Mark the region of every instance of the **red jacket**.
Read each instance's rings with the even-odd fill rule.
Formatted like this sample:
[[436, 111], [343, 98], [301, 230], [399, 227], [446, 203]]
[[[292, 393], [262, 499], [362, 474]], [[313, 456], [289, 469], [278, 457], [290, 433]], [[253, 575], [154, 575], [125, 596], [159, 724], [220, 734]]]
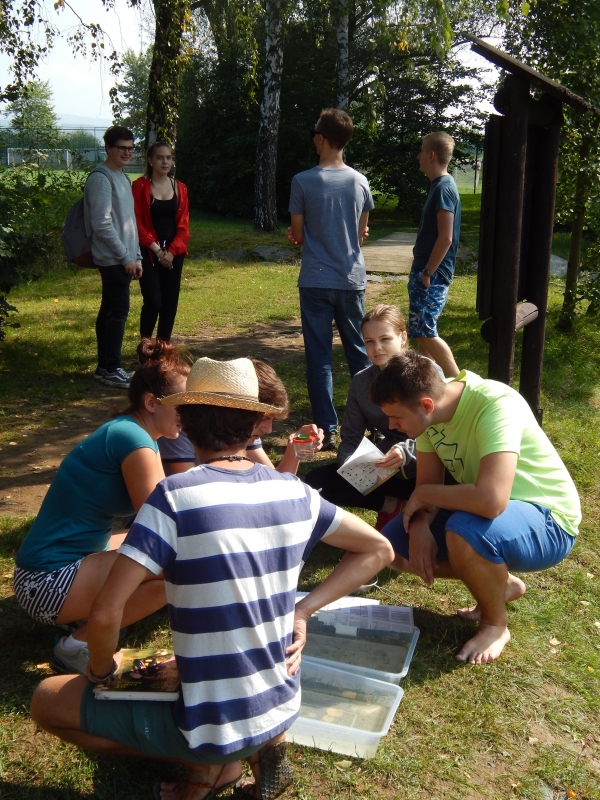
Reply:
[[[140, 246], [149, 250], [151, 244], [158, 241], [150, 213], [151, 187], [150, 181], [145, 175], [133, 181], [132, 189]], [[173, 255], [188, 254], [186, 245], [190, 238], [189, 225], [189, 208], [187, 187], [182, 182], [176, 180], [178, 200], [178, 206], [176, 214], [176, 232], [174, 238], [167, 248]]]

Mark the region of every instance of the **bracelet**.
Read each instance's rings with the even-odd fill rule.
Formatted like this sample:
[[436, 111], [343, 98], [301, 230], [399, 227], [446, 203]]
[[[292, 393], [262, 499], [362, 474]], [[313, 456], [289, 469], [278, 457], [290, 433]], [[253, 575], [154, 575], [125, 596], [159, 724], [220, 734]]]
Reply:
[[116, 673], [118, 669], [118, 665], [116, 661], [113, 656], [112, 670], [108, 674], [102, 677], [95, 675], [88, 663], [89, 679], [94, 683], [101, 683], [105, 681]]

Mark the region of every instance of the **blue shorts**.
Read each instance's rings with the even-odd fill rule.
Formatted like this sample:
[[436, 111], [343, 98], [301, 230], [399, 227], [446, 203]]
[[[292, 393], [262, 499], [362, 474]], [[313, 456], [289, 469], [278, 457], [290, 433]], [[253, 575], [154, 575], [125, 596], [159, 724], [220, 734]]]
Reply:
[[[548, 569], [561, 561], [568, 555], [576, 539], [563, 530], [552, 517], [548, 508], [532, 503], [511, 499], [505, 511], [493, 520], [469, 513], [441, 509], [431, 525], [431, 530], [438, 547], [437, 560], [448, 561], [446, 538], [446, 530], [453, 531], [467, 541], [476, 552], [491, 563], [506, 563], [509, 570], [519, 572], [531, 572]], [[385, 526], [382, 532], [391, 543], [395, 552], [408, 560], [409, 534], [404, 530], [403, 515], [399, 515]]]
[[80, 707], [80, 725], [84, 732], [116, 742], [125, 747], [141, 752], [145, 757], [167, 757], [186, 762], [204, 764], [224, 764], [246, 758], [259, 750], [264, 745], [251, 746], [230, 754], [224, 755], [190, 750], [187, 741], [176, 724], [173, 715], [175, 701], [115, 700], [96, 700], [94, 694], [94, 685], [90, 682], [84, 690]]
[[433, 338], [438, 336], [437, 327], [437, 321], [445, 306], [450, 286], [436, 271], [430, 279], [430, 287], [426, 289], [421, 280], [422, 270], [412, 270], [408, 281], [409, 311], [408, 334], [410, 338]]

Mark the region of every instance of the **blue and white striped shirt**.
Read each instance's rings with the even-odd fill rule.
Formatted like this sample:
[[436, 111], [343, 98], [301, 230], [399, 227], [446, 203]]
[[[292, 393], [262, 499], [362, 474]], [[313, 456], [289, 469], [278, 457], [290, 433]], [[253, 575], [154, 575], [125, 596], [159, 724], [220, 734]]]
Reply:
[[262, 744], [290, 727], [300, 710], [299, 675], [288, 677], [285, 662], [285, 649], [291, 644], [296, 590], [301, 567], [316, 542], [336, 531], [342, 512], [294, 476], [260, 465], [242, 471], [204, 465], [161, 481], [141, 509], [119, 552], [141, 564], [155, 574], [164, 573], [174, 650], [181, 679], [181, 692], [174, 708], [174, 718], [192, 750], [209, 754], [230, 754], [247, 747]]

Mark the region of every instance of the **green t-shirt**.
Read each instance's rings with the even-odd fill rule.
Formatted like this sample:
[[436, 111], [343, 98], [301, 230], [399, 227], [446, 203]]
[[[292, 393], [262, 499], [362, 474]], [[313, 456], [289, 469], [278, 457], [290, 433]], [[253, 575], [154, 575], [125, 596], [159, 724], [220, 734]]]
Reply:
[[581, 519], [580, 501], [576, 488], [559, 455], [537, 422], [528, 404], [518, 392], [503, 383], [485, 379], [464, 369], [454, 380], [463, 382], [465, 386], [455, 413], [451, 421], [431, 426], [416, 440], [417, 451], [436, 453], [457, 482], [464, 484], [474, 484], [477, 480], [481, 458], [495, 452], [513, 452], [519, 455], [510, 499], [538, 504], [550, 509], [553, 518], [569, 534], [576, 537]]
[[116, 518], [132, 515], [134, 511], [122, 473], [122, 464], [129, 454], [138, 448], [147, 447], [158, 453], [158, 447], [147, 432], [130, 416], [119, 416], [103, 425], [74, 448], [62, 462], [43, 502], [37, 517], [17, 554], [16, 563], [20, 568], [40, 572], [49, 572], [75, 562], [80, 558], [107, 548]]

